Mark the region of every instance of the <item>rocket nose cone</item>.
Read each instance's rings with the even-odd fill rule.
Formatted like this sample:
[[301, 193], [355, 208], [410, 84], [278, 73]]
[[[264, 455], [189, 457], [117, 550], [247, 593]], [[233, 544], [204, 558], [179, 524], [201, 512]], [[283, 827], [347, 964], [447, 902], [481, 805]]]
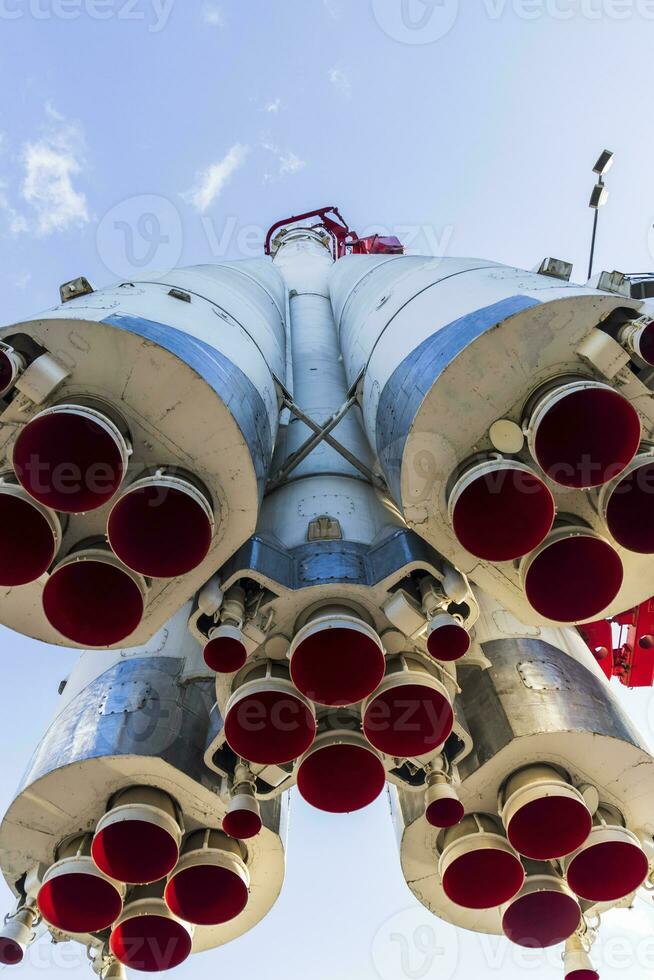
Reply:
[[27, 492], [44, 506], [66, 513], [80, 513], [94, 510], [102, 506], [115, 494], [123, 479], [127, 464], [127, 448], [121, 433], [109, 419], [99, 412], [73, 405], [63, 405], [47, 409], [39, 414], [22, 429], [14, 445], [13, 464], [17, 477]]

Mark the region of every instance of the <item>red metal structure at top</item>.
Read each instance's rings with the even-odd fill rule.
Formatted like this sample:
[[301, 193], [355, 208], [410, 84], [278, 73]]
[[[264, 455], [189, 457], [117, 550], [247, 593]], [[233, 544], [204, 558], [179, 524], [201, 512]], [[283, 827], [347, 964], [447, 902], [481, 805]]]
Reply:
[[308, 220], [314, 217], [318, 219], [315, 226], [324, 228], [332, 238], [334, 259], [339, 259], [348, 254], [404, 254], [403, 246], [397, 237], [376, 235], [360, 238], [357, 233], [350, 229], [337, 208], [332, 206], [325, 207], [286, 218], [275, 223], [269, 230], [266, 237], [265, 250], [266, 256], [271, 254], [274, 235], [279, 230], [299, 222]]

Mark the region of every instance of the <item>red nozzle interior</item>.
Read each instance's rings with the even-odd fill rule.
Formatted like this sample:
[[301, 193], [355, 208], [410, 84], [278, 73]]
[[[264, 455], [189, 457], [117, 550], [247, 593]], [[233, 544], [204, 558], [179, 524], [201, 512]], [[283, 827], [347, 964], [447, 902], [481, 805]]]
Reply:
[[592, 818], [587, 808], [582, 802], [570, 797], [562, 796], [544, 796], [523, 805], [511, 819], [507, 831], [507, 836], [513, 847], [521, 854], [534, 860], [547, 861], [570, 854], [587, 840], [592, 826]]
[[586, 848], [571, 861], [567, 873], [568, 883], [571, 889], [583, 899], [596, 902], [612, 902], [617, 901], [629, 895], [642, 885], [648, 874], [648, 860], [643, 850], [635, 844], [616, 841], [603, 841]]
[[161, 880], [171, 872], [177, 863], [179, 854], [177, 842], [166, 830], [149, 821], [128, 819], [111, 824], [96, 833], [92, 846], [93, 859], [100, 870], [117, 881], [133, 884], [148, 884]]
[[56, 541], [51, 527], [47, 519], [33, 504], [10, 493], [4, 492], [0, 489], [0, 585], [10, 587], [20, 586], [36, 580], [47, 571], [55, 557], [56, 549]]
[[363, 721], [364, 732], [369, 742], [380, 751], [388, 755], [403, 758], [417, 757], [432, 751], [444, 743], [452, 731], [454, 716], [450, 702], [443, 694], [427, 685], [412, 683], [392, 687], [373, 698], [366, 708]]
[[469, 650], [471, 643], [470, 635], [464, 627], [455, 623], [440, 625], [430, 633], [427, 640], [428, 653], [435, 659], [445, 662], [453, 662], [462, 658]]
[[52, 626], [63, 636], [77, 644], [90, 647], [110, 646], [125, 639], [137, 628], [143, 616], [144, 602], [140, 589], [131, 576], [117, 567], [105, 561], [91, 559], [72, 562], [55, 569], [46, 583], [43, 593], [43, 606], [46, 617]]
[[462, 803], [458, 799], [450, 798], [444, 798], [439, 800], [434, 801], [427, 806], [425, 813], [426, 819], [431, 826], [439, 828], [447, 828], [455, 826], [459, 824], [465, 815], [465, 809]]
[[222, 827], [223, 831], [231, 837], [238, 840], [245, 840], [253, 838], [259, 834], [263, 826], [261, 818], [259, 814], [252, 810], [246, 809], [235, 809], [230, 811], [223, 817]]
[[454, 532], [461, 545], [472, 554], [486, 561], [499, 562], [515, 560], [530, 552], [543, 541], [551, 529], [555, 515], [555, 502], [550, 490], [536, 475], [518, 468], [503, 468], [481, 475], [463, 490], [454, 507], [452, 516]]
[[502, 850], [491, 848], [480, 848], [461, 856], [452, 862], [443, 875], [443, 888], [448, 898], [461, 907], [472, 909], [481, 909], [494, 908], [511, 900], [520, 890], [524, 882], [524, 872], [521, 862], [514, 855]]
[[232, 673], [241, 669], [247, 661], [247, 651], [243, 643], [233, 637], [225, 636], [217, 636], [207, 642], [204, 648], [204, 660], [208, 667], [218, 673]]
[[600, 980], [600, 976], [598, 972], [593, 970], [580, 969], [566, 974], [565, 980]]
[[111, 934], [110, 947], [113, 954], [123, 965], [142, 972], [160, 972], [177, 967], [187, 959], [192, 949], [192, 939], [183, 925], [164, 916], [152, 915], [140, 915], [126, 920], [115, 928]]
[[635, 553], [648, 554], [654, 553], [654, 462], [648, 462], [635, 469], [619, 482], [612, 493], [606, 509], [606, 521], [611, 534], [620, 545]]
[[315, 736], [316, 727], [315, 718], [307, 705], [292, 693], [273, 690], [258, 690], [244, 696], [228, 711], [225, 723], [225, 731], [227, 742], [236, 754], [254, 764], [283, 764], [294, 760], [309, 748]]
[[528, 570], [525, 580], [525, 588], [528, 600], [534, 609], [546, 618], [560, 622], [577, 622], [597, 616], [615, 599], [621, 587], [623, 579], [623, 567], [619, 555], [607, 542], [585, 535], [577, 535], [552, 542], [535, 557]]
[[583, 488], [598, 486], [616, 477], [627, 465], [637, 452], [641, 436], [640, 420], [633, 406], [621, 395], [614, 391], [599, 387], [589, 387], [581, 390], [573, 391], [556, 401], [541, 419], [535, 437], [534, 448], [536, 457], [544, 472], [557, 483], [568, 487]]
[[641, 356], [649, 365], [654, 366], [654, 319], [644, 327], [640, 334], [639, 341], [639, 349]]
[[320, 810], [331, 813], [347, 813], [359, 810], [371, 804], [381, 793], [385, 784], [385, 771], [380, 759], [371, 751], [363, 746], [342, 743], [327, 745], [312, 752], [300, 765], [297, 776], [298, 789], [304, 799], [311, 805]]
[[214, 926], [230, 921], [240, 914], [247, 905], [249, 895], [247, 886], [240, 876], [228, 869], [207, 864], [188, 868], [174, 875], [170, 880], [165, 891], [165, 899], [168, 906], [175, 915], [187, 922], [201, 926]]
[[5, 351], [0, 350], [0, 396], [10, 387], [14, 378], [15, 367], [11, 359]]
[[357, 630], [343, 627], [326, 627], [310, 634], [294, 650], [291, 660], [291, 676], [297, 688], [307, 697], [321, 704], [333, 706], [354, 704], [371, 694], [379, 685], [384, 675], [385, 663], [384, 653], [374, 639]]
[[70, 412], [61, 411], [37, 416], [22, 429], [16, 441], [13, 456], [14, 468], [19, 480], [28, 493], [42, 504], [55, 510], [70, 513], [81, 513], [94, 510], [102, 506], [115, 494], [124, 476], [122, 455], [115, 437], [97, 422], [87, 417]]
[[553, 890], [545, 890], [530, 893], [516, 898], [504, 914], [502, 921], [502, 927], [505, 934], [510, 941], [518, 945], [529, 948], [546, 948], [560, 943], [569, 938], [578, 928], [581, 917], [581, 911], [578, 903], [573, 897], [562, 892]]
[[15, 966], [22, 962], [24, 955], [23, 947], [19, 943], [12, 939], [4, 937], [0, 937], [0, 964], [7, 966]]
[[38, 907], [44, 919], [51, 925], [67, 933], [82, 934], [99, 932], [110, 927], [120, 916], [123, 904], [121, 896], [112, 883], [92, 874], [71, 873], [64, 875], [60, 875], [46, 882], [41, 888], [38, 895]]
[[205, 559], [211, 544], [213, 531], [211, 522], [201, 504], [190, 494], [179, 489], [162, 485], [151, 484], [126, 491], [113, 507], [108, 522], [108, 537], [115, 554], [130, 568], [150, 578], [172, 578], [186, 574], [196, 568]]

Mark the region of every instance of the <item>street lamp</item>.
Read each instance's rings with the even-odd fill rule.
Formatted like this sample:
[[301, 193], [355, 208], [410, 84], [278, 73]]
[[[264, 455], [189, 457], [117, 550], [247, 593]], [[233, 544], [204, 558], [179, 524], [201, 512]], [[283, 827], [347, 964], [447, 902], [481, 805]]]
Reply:
[[589, 206], [594, 212], [593, 228], [589, 263], [588, 280], [592, 276], [598, 221], [599, 209], [607, 203], [608, 197], [608, 192], [605, 186], [604, 179], [609, 170], [613, 164], [614, 156], [613, 152], [604, 149], [593, 168], [593, 172], [598, 175], [598, 179], [592, 191]]

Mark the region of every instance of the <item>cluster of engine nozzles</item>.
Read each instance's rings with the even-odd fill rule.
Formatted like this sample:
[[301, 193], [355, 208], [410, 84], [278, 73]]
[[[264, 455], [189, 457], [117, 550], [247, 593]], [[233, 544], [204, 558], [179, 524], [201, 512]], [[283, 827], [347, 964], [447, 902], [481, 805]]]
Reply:
[[[44, 874], [37, 897], [38, 913], [49, 926], [71, 936], [96, 935], [103, 940], [110, 955], [120, 964], [144, 972], [164, 971], [180, 965], [192, 952], [194, 930], [199, 927], [214, 927], [232, 921], [247, 908], [250, 886], [246, 845], [217, 829], [200, 829], [184, 835], [175, 803], [164, 793], [153, 788], [137, 787], [120, 792], [94, 832], [65, 842], [58, 849], [55, 862]], [[6, 938], [0, 949], [0, 960], [10, 965], [21, 961], [20, 933], [12, 939]]]
[[432, 756], [449, 738], [455, 721], [452, 703], [455, 685], [446, 663], [460, 658], [468, 649], [471, 637], [458, 620], [446, 612], [437, 614], [431, 621], [428, 643], [430, 658], [404, 653], [387, 657], [375, 629], [356, 615], [330, 608], [322, 609], [299, 630], [291, 644], [288, 659], [246, 662], [247, 653], [236, 627], [218, 627], [205, 649], [205, 658], [214, 669], [229, 673], [235, 670], [224, 718], [225, 739], [236, 756], [258, 766], [282, 766], [296, 762], [296, 778], [301, 795], [312, 805], [329, 812], [350, 812], [370, 804], [384, 788], [387, 767], [394, 768], [394, 760], [423, 759]]
[[[0, 586], [17, 587], [36, 581], [49, 572], [43, 588], [43, 609], [50, 624], [63, 637], [82, 646], [101, 647], [119, 643], [133, 633], [143, 617], [150, 579], [171, 579], [189, 573], [203, 561], [209, 551], [215, 531], [214, 509], [209, 493], [195, 477], [171, 467], [151, 468], [127, 480], [132, 443], [125, 424], [109, 406], [70, 400], [42, 410], [20, 430], [13, 448], [13, 472], [0, 476]], [[60, 557], [63, 534], [70, 515], [83, 515], [110, 504], [104, 537], [82, 540], [66, 556]], [[8, 357], [7, 350], [0, 352], [0, 359]]]
[[[557, 517], [554, 497], [547, 480], [567, 491], [594, 491], [598, 512], [613, 542], [632, 552], [654, 554], [654, 454], [648, 445], [641, 446], [641, 420], [631, 403], [609, 385], [584, 378], [557, 379], [540, 387], [526, 407], [524, 427], [530, 452], [538, 468], [508, 456], [497, 455], [473, 459], [458, 470], [451, 481], [448, 498], [450, 520], [459, 543], [474, 556], [492, 563], [519, 562], [522, 583], [531, 606], [545, 618], [560, 622], [577, 622], [597, 616], [614, 601], [623, 583], [623, 564], [613, 544], [579, 518]], [[654, 332], [654, 320], [647, 327]]]
[[583, 911], [597, 904], [614, 904], [635, 892], [648, 879], [649, 860], [638, 836], [627, 828], [619, 810], [603, 802], [591, 810], [584, 795], [553, 767], [537, 765], [516, 772], [507, 782], [501, 794], [499, 817], [486, 813], [468, 813], [454, 825], [440, 831], [437, 841], [440, 877], [445, 895], [457, 906], [472, 910], [499, 909], [504, 933], [514, 944], [541, 949], [570, 939], [581, 926]]

